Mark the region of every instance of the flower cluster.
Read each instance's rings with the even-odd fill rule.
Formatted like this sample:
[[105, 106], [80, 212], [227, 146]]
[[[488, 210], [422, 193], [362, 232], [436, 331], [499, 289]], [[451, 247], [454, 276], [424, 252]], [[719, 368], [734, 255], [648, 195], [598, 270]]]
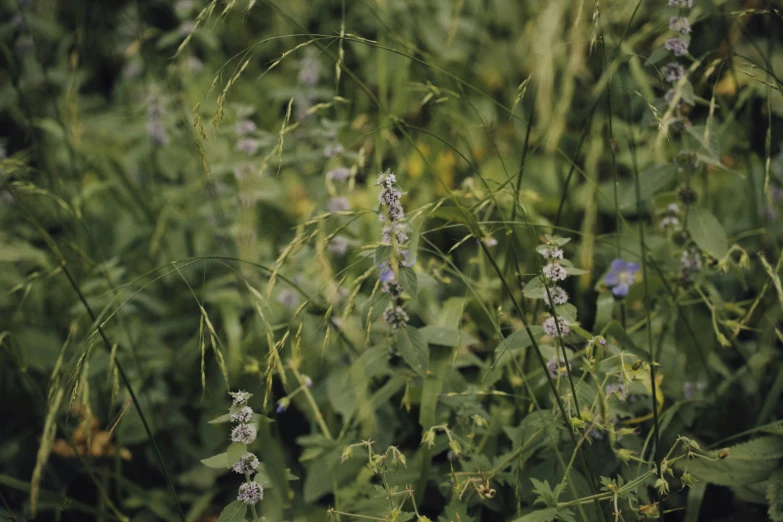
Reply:
[[408, 241], [408, 237], [404, 225], [404, 210], [400, 202], [401, 197], [403, 193], [396, 184], [396, 176], [392, 173], [387, 171], [380, 175], [377, 184], [381, 186], [381, 191], [378, 196], [380, 204], [385, 208], [379, 215], [379, 219], [384, 225], [382, 232], [382, 242], [386, 244], [392, 244], [392, 238], [396, 239], [397, 245], [402, 245]]
[[169, 140], [163, 119], [165, 111], [161, 98], [152, 94], [148, 99], [146, 128], [148, 136], [153, 145], [160, 147], [166, 145]]
[[[258, 432], [254, 423], [254, 416], [253, 409], [247, 404], [252, 394], [241, 390], [229, 393], [233, 402], [228, 414], [213, 420], [212, 423], [219, 423], [230, 422], [235, 425], [231, 430], [231, 441], [234, 445], [239, 444], [244, 445], [244, 453], [234, 462], [228, 461], [227, 466], [233, 471], [245, 477], [245, 483], [240, 486], [236, 499], [252, 506], [264, 499], [264, 486], [253, 479], [260, 478], [256, 474], [261, 467], [261, 463], [256, 455], [247, 451], [247, 445], [255, 442]], [[230, 451], [208, 459], [203, 462], [211, 467], [219, 467], [214, 463], [208, 464], [207, 461], [221, 460], [225, 462]]]
[[[670, 103], [681, 94], [677, 92], [676, 86], [686, 75], [686, 69], [677, 59], [687, 55], [689, 52], [691, 25], [683, 10], [691, 8], [693, 4], [692, 0], [669, 0], [669, 5], [681, 9], [678, 14], [670, 17], [668, 27], [672, 34], [664, 43], [664, 49], [672, 53], [675, 58], [662, 68], [663, 79], [672, 85], [665, 95], [666, 102]], [[669, 123], [673, 131], [681, 131], [689, 126], [689, 122], [680, 112], [684, 102], [680, 98], [675, 105], [676, 114]]]
[[[544, 244], [539, 246], [536, 251], [547, 261], [542, 270], [543, 278], [543, 292], [542, 297], [546, 305], [553, 311], [558, 307], [567, 304], [569, 299], [568, 292], [558, 285], [559, 282], [565, 280], [568, 275], [567, 267], [571, 265], [564, 257], [562, 246], [570, 240], [546, 235]], [[550, 337], [554, 338], [567, 336], [570, 332], [568, 321], [564, 316], [550, 315], [543, 323], [544, 332]]]
[[672, 203], [667, 206], [659, 223], [659, 227], [665, 231], [674, 232], [681, 229], [680, 214], [680, 207], [676, 203]]
[[397, 278], [400, 267], [409, 268], [415, 264], [415, 256], [411, 256], [409, 249], [402, 249], [409, 239], [404, 222], [405, 213], [400, 201], [403, 193], [397, 184], [396, 176], [388, 170], [379, 176], [377, 184], [382, 187], [378, 197], [381, 208], [379, 219], [383, 225], [381, 242], [392, 247], [390, 259], [379, 264], [380, 274], [381, 291], [387, 294], [394, 300], [387, 308], [384, 313], [384, 321], [396, 330], [408, 324], [409, 316], [401, 306], [403, 288]]

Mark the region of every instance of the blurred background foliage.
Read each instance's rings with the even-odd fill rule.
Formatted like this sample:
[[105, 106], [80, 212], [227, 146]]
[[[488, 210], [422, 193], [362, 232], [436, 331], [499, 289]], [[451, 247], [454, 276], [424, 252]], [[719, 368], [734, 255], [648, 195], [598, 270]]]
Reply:
[[[665, 1], [365, 0], [147, 0], [125, 1], [1, 0], [0, 5], [0, 263], [1, 514], [16, 520], [178, 520], [181, 507], [187, 521], [213, 521], [236, 493], [237, 478], [199, 463], [226, 448], [228, 434], [208, 421], [226, 411], [229, 390], [250, 390], [254, 409], [275, 420], [262, 426], [257, 451], [273, 478], [261, 511], [270, 520], [322, 520], [328, 508], [382, 518], [388, 506], [358, 449], [341, 464], [344, 447], [372, 438], [376, 453], [397, 445], [408, 464], [387, 476], [395, 487], [413, 486], [419, 515], [445, 521], [511, 520], [530, 512], [535, 501], [530, 477], [556, 484], [563, 472], [552, 445], [568, 459], [574, 448], [553, 414], [551, 392], [527, 341], [507, 341], [523, 325], [505, 287], [522, 301], [522, 285], [538, 270], [535, 249], [544, 232], [569, 237], [568, 256], [584, 273], [566, 284], [583, 329], [597, 335], [622, 312], [601, 281], [619, 247], [625, 259], [641, 259], [638, 222], [648, 225], [647, 247], [661, 270], [648, 279], [655, 306], [648, 326], [643, 285], [635, 284], [621, 309], [633, 342], [644, 347], [651, 328], [659, 370], [662, 452], [684, 434], [710, 448], [765, 432], [770, 445], [747, 459], [767, 474], [755, 489], [738, 471], [705, 470], [694, 489], [674, 487], [664, 506], [669, 520], [782, 520], [783, 507], [767, 504], [783, 490], [779, 466], [783, 383], [780, 267], [783, 107], [783, 21], [779, 5], [761, 0], [695, 0], [688, 80], [681, 93], [691, 125], [681, 133], [666, 133], [662, 51], [672, 10]], [[375, 254], [380, 239], [376, 178], [387, 167], [396, 173], [410, 220], [416, 284], [406, 309], [428, 345], [423, 373], [402, 361], [382, 314]], [[650, 382], [633, 390], [639, 403], [613, 403], [611, 412], [642, 436], [589, 441], [592, 479], [579, 471], [563, 500], [588, 496], [599, 476], [635, 478], [650, 462], [621, 462], [620, 448], [650, 460]], [[707, 217], [704, 230], [674, 236], [657, 226], [669, 203], [680, 202], [686, 185]], [[493, 495], [452, 493], [456, 457], [464, 473], [490, 474]], [[704, 251], [705, 272], [696, 284], [678, 279], [683, 240]], [[419, 442], [437, 424], [472, 444], [462, 458], [440, 431], [433, 448]], [[682, 149], [696, 151], [703, 168], [687, 181], [671, 160]], [[277, 402], [295, 390], [298, 375], [312, 379], [314, 404], [299, 392], [285, 411], [276, 415]], [[128, 398], [128, 384], [135, 390], [148, 427]], [[551, 436], [523, 449], [533, 429]], [[587, 504], [582, 519], [599, 520], [594, 504]], [[532, 301], [525, 310], [533, 324], [541, 311]], [[500, 266], [494, 266], [477, 242], [490, 246]], [[287, 467], [300, 481], [276, 481]], [[641, 488], [639, 506], [652, 498], [651, 488]], [[555, 356], [555, 344], [542, 343], [545, 358]], [[641, 172], [640, 202], [634, 187], [634, 171]], [[598, 393], [585, 381], [583, 399]]]

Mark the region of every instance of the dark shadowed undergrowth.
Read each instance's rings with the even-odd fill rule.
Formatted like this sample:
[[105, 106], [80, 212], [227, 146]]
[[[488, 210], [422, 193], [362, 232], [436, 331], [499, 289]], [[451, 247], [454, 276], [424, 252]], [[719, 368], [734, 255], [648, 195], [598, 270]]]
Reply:
[[260, 520], [602, 522], [654, 519], [673, 521], [783, 521], [783, 282], [783, 11], [771, 0], [518, 1], [514, 0], [144, 0], [96, 1], [0, 0], [0, 307], [0, 516], [3, 520], [240, 522]]

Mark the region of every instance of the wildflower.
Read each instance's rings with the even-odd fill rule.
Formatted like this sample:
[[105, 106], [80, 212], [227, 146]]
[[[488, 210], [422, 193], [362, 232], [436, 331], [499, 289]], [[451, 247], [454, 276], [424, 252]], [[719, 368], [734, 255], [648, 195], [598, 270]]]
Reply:
[[667, 216], [662, 218], [659, 225], [661, 229], [679, 229], [680, 223], [679, 218], [675, 216]]
[[257, 140], [248, 138], [244, 138], [237, 141], [235, 146], [236, 150], [244, 153], [249, 156], [254, 156], [260, 147], [261, 143]]
[[664, 48], [668, 51], [672, 52], [676, 56], [685, 56], [688, 52], [688, 42], [679, 37], [674, 37], [667, 40], [664, 44]]
[[305, 376], [304, 381], [306, 387], [308, 388], [312, 388], [313, 384], [313, 383], [312, 379], [308, 376]]
[[328, 210], [333, 213], [338, 212], [350, 210], [351, 206], [349, 200], [344, 197], [334, 197], [329, 200], [328, 205]]
[[286, 411], [287, 407], [287, 402], [283, 400], [282, 400], [278, 402], [278, 405], [276, 409], [276, 414], [280, 414]]
[[[545, 289], [544, 300], [547, 305], [551, 308], [554, 306], [562, 305], [568, 302], [568, 295], [565, 290], [558, 286], [553, 286], [555, 287], [550, 288], [548, 293]], [[551, 302], [549, 300], [551, 294]]]
[[257, 429], [252, 424], [239, 424], [231, 431], [231, 442], [239, 442], [245, 444], [251, 444], [256, 440], [257, 434]]
[[680, 64], [676, 62], [671, 62], [664, 66], [662, 70], [665, 81], [672, 83], [676, 83], [686, 75], [685, 68]]
[[329, 251], [334, 253], [339, 256], [343, 256], [347, 252], [348, 242], [346, 238], [339, 236], [335, 236], [330, 242], [328, 248]]
[[148, 98], [147, 117], [146, 128], [148, 136], [153, 144], [157, 146], [162, 146], [168, 144], [168, 135], [164, 124], [162, 120], [165, 110], [161, 99], [156, 96], [152, 95]]
[[234, 128], [235, 133], [239, 136], [241, 136], [252, 133], [257, 129], [256, 125], [253, 121], [249, 120], [242, 120], [237, 123]]
[[232, 469], [237, 473], [246, 475], [255, 472], [259, 466], [259, 461], [257, 457], [252, 453], [246, 453], [233, 465]]
[[677, 33], [683, 34], [687, 34], [691, 33], [691, 26], [689, 21], [686, 17], [672, 16], [669, 21], [669, 29]]
[[[675, 98], [677, 93], [676, 89], [672, 88], [665, 93], [664, 98], [667, 103], [671, 103]], [[676, 108], [681, 108], [684, 102], [681, 96], [680, 96], [675, 105]]]
[[674, 134], [680, 134], [691, 127], [691, 122], [685, 117], [680, 116], [669, 119], [669, 127]]
[[482, 240], [482, 241], [486, 247], [491, 248], [497, 245], [498, 243], [497, 239], [491, 237], [487, 237]]
[[634, 263], [630, 263], [618, 258], [613, 261], [611, 265], [611, 270], [605, 278], [605, 283], [612, 288], [612, 294], [618, 297], [623, 297], [627, 296], [630, 287], [633, 283], [635, 274], [639, 271], [639, 265]]
[[187, 70], [193, 73], [198, 73], [202, 71], [204, 67], [203, 62], [197, 58], [193, 56], [189, 56], [183, 61], [184, 65]]
[[408, 314], [399, 306], [390, 305], [384, 312], [384, 321], [396, 330], [407, 325], [409, 318]]
[[568, 322], [565, 318], [558, 316], [556, 323], [555, 316], [551, 316], [546, 319], [542, 325], [545, 333], [550, 337], [558, 337], [558, 328], [561, 336], [564, 337], [570, 333]]
[[564, 365], [564, 360], [559, 357], [552, 357], [547, 363], [547, 369], [551, 378], [557, 378], [559, 374], [567, 374], [568, 372], [567, 368]]
[[250, 396], [251, 395], [247, 392], [241, 390], [236, 392], [229, 392], [229, 395], [232, 397], [234, 405], [242, 405], [246, 404]]
[[680, 262], [681, 260], [680, 274], [683, 279], [688, 280], [694, 275], [698, 273], [702, 268], [703, 265], [701, 255], [696, 249], [688, 248], [682, 252]]
[[672, 214], [677, 214], [681, 211], [679, 207], [676, 203], [672, 203], [667, 206], [667, 212], [671, 213]]
[[340, 144], [329, 144], [324, 147], [323, 152], [324, 157], [329, 158], [334, 158], [341, 154], [344, 150], [344, 147]]
[[230, 415], [231, 421], [235, 423], [247, 423], [251, 421], [253, 417], [253, 410], [249, 406], [245, 406]]
[[390, 245], [394, 236], [398, 244], [402, 244], [408, 242], [408, 236], [404, 229], [403, 221], [404, 217], [404, 210], [400, 202], [401, 197], [403, 193], [399, 189], [396, 183], [396, 176], [388, 171], [379, 175], [378, 184], [382, 187], [378, 197], [380, 204], [386, 207], [386, 213], [379, 214], [379, 220], [386, 225], [382, 228], [382, 242]]
[[241, 181], [250, 176], [254, 173], [255, 167], [252, 163], [240, 163], [234, 166], [233, 171], [234, 176], [237, 181]]
[[621, 383], [614, 384], [610, 384], [606, 386], [605, 391], [607, 396], [615, 395], [620, 402], [625, 402], [627, 398], [627, 390], [625, 385]]
[[342, 167], [337, 167], [328, 171], [326, 175], [328, 179], [335, 181], [344, 182], [350, 177], [351, 173], [349, 169], [341, 166]]
[[300, 62], [300, 68], [298, 74], [298, 80], [301, 85], [309, 87], [313, 87], [317, 85], [320, 77], [320, 65], [317, 59], [316, 54], [313, 49], [308, 48], [306, 55]]
[[249, 482], [244, 484], [240, 485], [237, 500], [241, 501], [246, 504], [253, 505], [257, 504], [259, 501], [263, 500], [263, 487], [255, 482]]
[[553, 281], [564, 280], [567, 276], [566, 270], [563, 266], [556, 262], [552, 262], [543, 267], [543, 273], [545, 277]]
[[684, 8], [692, 8], [693, 6], [693, 0], [669, 0], [668, 4], [670, 6]]
[[297, 294], [290, 290], [286, 289], [278, 293], [277, 302], [288, 308], [294, 308], [298, 303], [298, 298]]
[[181, 23], [179, 30], [180, 34], [184, 36], [191, 34], [195, 30], [196, 26], [196, 22], [188, 20]]
[[546, 259], [555, 260], [559, 259], [563, 259], [564, 253], [562, 249], [554, 245], [550, 245], [539, 249], [539, 253]]

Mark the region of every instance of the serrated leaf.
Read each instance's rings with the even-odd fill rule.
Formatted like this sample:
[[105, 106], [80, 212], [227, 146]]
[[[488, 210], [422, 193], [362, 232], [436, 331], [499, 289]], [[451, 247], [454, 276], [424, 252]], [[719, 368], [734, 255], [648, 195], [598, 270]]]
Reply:
[[228, 464], [227, 453], [222, 453], [206, 459], [202, 459], [201, 463], [211, 468], [216, 469], [226, 469], [232, 467]]
[[427, 344], [421, 332], [417, 329], [410, 326], [397, 330], [396, 344], [402, 358], [415, 372], [422, 376], [426, 375], [429, 356]]
[[475, 338], [454, 328], [450, 328], [439, 326], [426, 326], [419, 329], [427, 343], [441, 346], [454, 347], [460, 344], [463, 346], [469, 346], [478, 342]]
[[[532, 341], [525, 328], [519, 330], [514, 332], [500, 342], [494, 351], [499, 354], [503, 353], [507, 350], [516, 350], [526, 348], [532, 345]], [[530, 328], [534, 339], [538, 339], [543, 336], [543, 328], [539, 325], [531, 325]]]
[[717, 259], [721, 258], [728, 252], [729, 246], [728, 237], [723, 227], [717, 218], [710, 212], [701, 208], [692, 208], [688, 215], [688, 229], [694, 242], [704, 251], [708, 253]]
[[[261, 485], [265, 488], [272, 488], [273, 484], [267, 473], [264, 463], [260, 463], [258, 468], [254, 477], [254, 482], [255, 482]], [[300, 479], [296, 476], [290, 472], [290, 468], [285, 468], [285, 474], [287, 481], [295, 481]]]
[[232, 502], [225, 507], [218, 518], [218, 522], [244, 522], [248, 507], [244, 502], [238, 500]]
[[766, 498], [769, 505], [768, 514], [773, 522], [783, 522], [783, 469], [777, 469], [771, 476], [767, 484], [766, 491]]
[[432, 215], [448, 221], [453, 221], [461, 223], [466, 226], [474, 237], [479, 238], [483, 236], [483, 235], [475, 217], [467, 209], [460, 207], [441, 206], [434, 211]]
[[218, 417], [207, 422], [210, 424], [217, 424], [226, 423], [230, 422], [230, 414], [226, 414]]
[[229, 466], [233, 466], [237, 462], [239, 461], [241, 457], [247, 453], [247, 445], [242, 443], [237, 442], [233, 442], [229, 447], [226, 454], [227, 462]]
[[555, 308], [556, 314], [560, 317], [564, 318], [569, 322], [575, 322], [577, 319], [577, 309], [573, 304], [567, 303], [566, 304], [557, 306]]
[[[783, 437], [775, 436], [764, 436], [730, 447], [731, 451], [726, 459], [711, 461], [704, 459], [693, 459], [687, 463], [689, 472], [698, 479], [709, 483], [726, 486], [744, 486], [765, 481], [778, 466], [779, 460], [783, 455]], [[708, 452], [712, 458], [717, 457], [718, 451]]]
[[[673, 181], [675, 174], [675, 167], [670, 163], [663, 163], [649, 167], [639, 174], [639, 188], [640, 198], [643, 202], [649, 199], [658, 192], [667, 187]], [[622, 210], [636, 210], [637, 201], [635, 184], [631, 184], [620, 198], [619, 205]]]
[[418, 286], [418, 279], [415, 271], [408, 267], [400, 266], [399, 271], [400, 283], [405, 291], [411, 298], [416, 299]]
[[520, 518], [514, 520], [513, 522], [550, 522], [554, 521], [557, 515], [557, 509], [553, 508], [547, 508], [539, 511], [535, 511]]

